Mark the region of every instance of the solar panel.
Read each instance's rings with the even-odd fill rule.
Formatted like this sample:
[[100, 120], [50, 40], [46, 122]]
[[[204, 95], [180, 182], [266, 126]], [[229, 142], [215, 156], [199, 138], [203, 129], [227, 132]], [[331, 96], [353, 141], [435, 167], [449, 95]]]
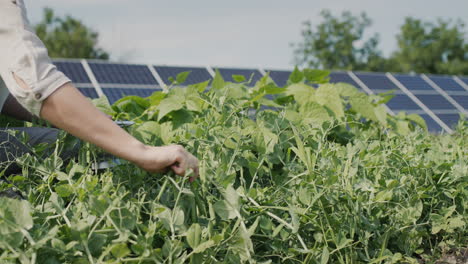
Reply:
[[354, 86], [359, 89], [361, 89], [359, 85], [345, 72], [333, 72], [329, 74], [330, 78], [330, 83], [337, 83], [341, 82], [350, 84]]
[[451, 128], [453, 128], [458, 124], [460, 117], [460, 115], [458, 114], [437, 114], [438, 117], [446, 124]]
[[227, 81], [234, 82], [232, 75], [241, 75], [245, 77], [246, 81], [248, 81], [252, 76], [252, 81], [247, 85], [253, 85], [262, 78], [262, 74], [257, 70], [251, 69], [246, 69], [226, 68], [217, 68], [219, 71], [222, 77]]
[[146, 65], [131, 65], [121, 64], [99, 63], [88, 63], [93, 72], [96, 78], [99, 83], [118, 84], [130, 84], [153, 85], [157, 85], [157, 82]]
[[466, 91], [463, 87], [458, 84], [452, 77], [444, 76], [436, 76], [430, 75], [432, 76], [427, 76], [442, 89], [445, 91]]
[[433, 88], [425, 81], [419, 76], [403, 75], [394, 75], [394, 77], [404, 85], [407, 89], [411, 91], [416, 90], [435, 91], [435, 89]]
[[102, 88], [103, 93], [105, 94], [111, 104], [112, 104], [118, 100], [126, 96], [134, 96], [147, 97], [159, 90], [154, 89], [138, 88]]
[[430, 132], [439, 133], [443, 131], [443, 130], [439, 124], [427, 114], [421, 114], [420, 116], [424, 119], [427, 125], [428, 129]]
[[279, 87], [283, 87], [287, 85], [287, 81], [289, 80], [289, 76], [290, 76], [292, 72], [290, 71], [285, 71], [275, 70], [269, 71], [267, 69], [267, 72], [269, 72], [269, 75], [273, 80]]
[[96, 92], [94, 88], [78, 88], [78, 89], [81, 93], [87, 97], [91, 98], [95, 99], [93, 98], [98, 98], [97, 92]]
[[451, 95], [452, 98], [466, 110], [467, 108], [468, 110], [468, 94], [466, 95]]
[[91, 82], [88, 76], [81, 63], [79, 62], [71, 62], [55, 61], [54, 63], [57, 67], [58, 70], [62, 72], [69, 78], [70, 78], [73, 83], [91, 83]]
[[462, 80], [465, 84], [466, 85], [468, 85], [468, 78], [464, 77], [462, 77], [458, 79]]
[[189, 85], [198, 83], [203, 82], [207, 80], [211, 80], [212, 77], [206, 68], [186, 67], [161, 66], [154, 66], [155, 69], [160, 76], [164, 83], [170, 85], [169, 77], [173, 77], [175, 79], [178, 74], [184, 72], [190, 71], [190, 73], [186, 80], [184, 84]]
[[396, 92], [400, 92], [400, 90], [385, 74], [381, 73], [355, 73], [358, 78], [369, 88], [372, 90], [376, 91], [383, 92], [394, 90], [396, 90]]
[[419, 94], [415, 94], [416, 97], [425, 105], [430, 109], [433, 110], [449, 110], [456, 109], [447, 99], [440, 95], [435, 95]]
[[385, 104], [392, 110], [400, 111], [417, 110], [421, 110], [421, 108], [409, 97], [405, 94], [396, 94], [390, 101]]

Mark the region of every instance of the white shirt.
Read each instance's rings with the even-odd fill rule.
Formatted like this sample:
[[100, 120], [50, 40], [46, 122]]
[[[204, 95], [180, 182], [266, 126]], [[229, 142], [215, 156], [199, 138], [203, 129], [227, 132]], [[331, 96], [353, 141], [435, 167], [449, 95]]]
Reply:
[[[0, 105], [0, 110], [3, 105], [10, 92], [23, 107], [35, 115], [39, 116], [43, 101], [51, 94], [60, 87], [66, 83], [71, 81], [53, 65], [48, 55], [47, 50], [42, 42], [36, 35], [30, 26], [27, 19], [26, 10], [23, 0], [0, 0]], [[25, 82], [30, 89], [26, 90], [18, 85], [13, 76], [13, 73]]]

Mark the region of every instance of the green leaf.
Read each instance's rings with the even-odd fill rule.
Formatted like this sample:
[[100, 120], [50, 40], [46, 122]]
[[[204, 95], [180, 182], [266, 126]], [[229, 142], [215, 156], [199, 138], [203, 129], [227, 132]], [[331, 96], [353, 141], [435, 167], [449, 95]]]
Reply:
[[296, 66], [294, 70], [289, 77], [289, 82], [294, 84], [303, 81], [304, 77], [303, 73], [299, 70], [297, 66]]
[[239, 209], [240, 209], [239, 196], [236, 190], [234, 189], [233, 189], [232, 185], [229, 185], [226, 189], [224, 195], [224, 200], [216, 202], [213, 207], [214, 207], [215, 212], [224, 220], [232, 219], [237, 218]]
[[401, 120], [397, 120], [396, 124], [397, 126], [396, 131], [401, 135], [407, 135], [411, 132], [410, 130], [408, 121]]
[[331, 120], [331, 115], [330, 117], [329, 113], [326, 108], [319, 104], [314, 102], [308, 102], [303, 105], [300, 108], [299, 112], [300, 112], [302, 117], [305, 122], [311, 122], [315, 123], [322, 124], [327, 121]]
[[161, 91], [156, 91], [158, 92], [155, 92], [147, 98], [151, 106], [158, 106], [163, 99], [167, 96], [167, 93], [165, 93]]
[[113, 115], [116, 113], [112, 108], [106, 96], [102, 96], [98, 98], [92, 100], [92, 102], [99, 110], [108, 115], [114, 116]]
[[246, 80], [245, 76], [241, 75], [232, 75], [232, 79], [236, 82], [245, 82]]
[[185, 124], [193, 122], [193, 116], [191, 112], [184, 109], [182, 109], [175, 111], [171, 112], [170, 116], [172, 117], [172, 123], [175, 130], [184, 124]]
[[298, 195], [299, 201], [303, 203], [304, 205], [309, 206], [312, 200], [312, 196], [310, 191], [308, 189], [304, 188], [300, 188], [299, 191]]
[[351, 104], [353, 110], [360, 114], [364, 117], [369, 120], [376, 121], [378, 121], [377, 117], [375, 114], [374, 107], [370, 100], [370, 98], [366, 95], [362, 93], [358, 93], [349, 98], [349, 100]]
[[460, 228], [465, 226], [465, 222], [461, 216], [457, 216], [449, 219], [448, 227], [451, 229], [453, 229]]
[[295, 84], [291, 85], [286, 88], [286, 94], [289, 95], [293, 95], [295, 100], [299, 105], [306, 104], [304, 103], [315, 101], [315, 94], [316, 92], [314, 88], [310, 86], [301, 83], [299, 84]]
[[332, 110], [336, 117], [340, 118], [344, 117], [344, 112], [342, 100], [338, 92], [332, 84], [323, 84], [321, 85], [320, 85], [315, 94], [317, 102], [322, 105]]
[[28, 229], [32, 228], [33, 224], [33, 220], [31, 214], [31, 209], [30, 205], [27, 201], [23, 200], [19, 200], [0, 197], [0, 234], [2, 227], [8, 226], [3, 223], [2, 219], [4, 219], [14, 225], [14, 226], [28, 230]]
[[387, 110], [384, 105], [377, 105], [379, 106], [375, 107], [374, 112], [377, 119], [382, 125], [387, 126]]
[[101, 234], [93, 233], [88, 241], [88, 246], [92, 254], [95, 255], [101, 254], [105, 245], [107, 241], [107, 235], [105, 234]]
[[169, 97], [162, 100], [158, 107], [159, 112], [158, 117], [158, 121], [159, 121], [169, 113], [183, 108], [183, 101], [180, 97], [174, 96], [170, 97]]
[[222, 89], [225, 85], [225, 82], [223, 78], [218, 69], [216, 69], [216, 73], [211, 86], [213, 90], [218, 90]]
[[265, 86], [265, 93], [268, 94], [280, 94], [286, 92], [287, 89], [286, 88], [282, 88], [278, 87], [275, 85], [271, 83]]
[[194, 247], [194, 252], [197, 253], [201, 253], [205, 251], [207, 249], [215, 245], [216, 245], [215, 241], [211, 240], [207, 240], [209, 241], [206, 241], [200, 244], [195, 248]]
[[189, 87], [192, 87], [200, 93], [204, 92], [207, 88], [210, 82], [210, 80], [205, 81], [200, 83], [189, 85]]
[[188, 110], [198, 112], [202, 112], [202, 108], [203, 102], [199, 97], [191, 97], [186, 100], [186, 103], [185, 101]]
[[158, 123], [154, 121], [148, 121], [146, 122], [145, 122], [141, 125], [136, 128], [135, 128], [134, 132], [139, 139], [146, 143], [154, 142], [155, 137], [156, 137], [161, 134], [161, 125]]
[[131, 253], [132, 252], [128, 249], [127, 244], [121, 243], [119, 244], [114, 244], [116, 245], [112, 246], [111, 251], [112, 255], [117, 258], [121, 258], [125, 257]]
[[327, 246], [325, 245], [322, 251], [320, 263], [323, 264], [327, 264], [329, 260], [329, 251]]
[[391, 190], [382, 190], [384, 191], [380, 191], [375, 197], [375, 201], [378, 202], [382, 202], [391, 200], [393, 196], [393, 191]]
[[283, 106], [278, 104], [271, 100], [267, 99], [263, 97], [257, 100], [258, 103], [262, 105], [271, 107], [282, 108]]
[[200, 244], [201, 240], [201, 228], [199, 224], [192, 224], [192, 225], [188, 230], [186, 235], [187, 241], [189, 245], [192, 249], [194, 249]]
[[406, 116], [407, 119], [415, 123], [422, 128], [427, 131], [427, 125], [425, 121], [420, 115], [416, 114], [410, 114]]
[[74, 190], [72, 186], [68, 184], [64, 184], [56, 187], [55, 190], [60, 197], [68, 197], [74, 193]]
[[182, 72], [178, 74], [177, 73], [176, 80], [177, 84], [181, 84], [185, 82], [191, 72], [192, 71], [184, 71], [186, 72]]
[[135, 214], [130, 211], [129, 209], [125, 208], [117, 208], [119, 209], [112, 210], [112, 211], [109, 215], [112, 219], [115, 224], [123, 230], [127, 230], [132, 231], [136, 224], [136, 218]]
[[326, 83], [329, 81], [329, 77], [330, 72], [325, 70], [309, 69], [304, 69], [303, 71], [304, 77], [305, 75], [306, 80], [312, 83]]
[[361, 94], [357, 88], [347, 83], [343, 83], [339, 82], [341, 83], [334, 83], [334, 86], [337, 90], [340, 95], [345, 97], [349, 97], [351, 98], [360, 94]]
[[219, 216], [224, 220], [233, 219], [237, 216], [235, 212], [231, 206], [225, 201], [223, 200], [224, 201], [219, 201], [214, 204], [213, 207], [213, 208], [218, 216]]

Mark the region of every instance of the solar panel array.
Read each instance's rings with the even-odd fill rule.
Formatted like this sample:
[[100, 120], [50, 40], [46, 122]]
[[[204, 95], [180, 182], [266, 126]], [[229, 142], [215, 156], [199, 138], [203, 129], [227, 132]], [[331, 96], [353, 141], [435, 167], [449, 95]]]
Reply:
[[[58, 69], [65, 73], [86, 97], [95, 98], [105, 94], [112, 104], [124, 96], [133, 95], [146, 97], [157, 91], [165, 90], [171, 83], [171, 77], [175, 79], [179, 73], [189, 71], [190, 74], [183, 85], [189, 85], [212, 79], [217, 69], [225, 80], [235, 82], [233, 75], [243, 75], [249, 86], [253, 85], [263, 76], [267, 73], [277, 85], [283, 86], [287, 84], [291, 71], [231, 68], [224, 68], [173, 66], [168, 66], [129, 64], [119, 64], [100, 61], [74, 60], [55, 60], [54, 62]], [[389, 114], [395, 114], [401, 111], [418, 114], [425, 119], [430, 131], [435, 132], [452, 132], [453, 127], [457, 124], [461, 113], [468, 115], [468, 77], [434, 75], [410, 75], [383, 73], [342, 72], [331, 72], [330, 77], [330, 82], [335, 83], [342, 82], [350, 84], [356, 87], [361, 91], [370, 94], [391, 93], [395, 96], [386, 104]]]

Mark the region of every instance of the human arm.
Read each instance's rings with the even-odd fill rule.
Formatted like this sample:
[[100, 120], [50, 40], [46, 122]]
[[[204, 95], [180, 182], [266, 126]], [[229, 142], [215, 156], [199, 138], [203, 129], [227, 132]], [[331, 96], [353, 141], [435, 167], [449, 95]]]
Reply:
[[187, 169], [192, 169], [198, 175], [198, 160], [181, 146], [175, 145], [158, 147], [145, 145], [137, 140], [117, 125], [104, 114], [91, 104], [71, 83], [67, 83], [58, 89], [43, 101], [42, 107], [40, 113], [41, 117], [56, 126], [83, 140], [92, 143], [110, 153], [114, 155], [134, 163], [145, 170], [152, 172], [161, 172], [170, 167], [177, 175], [185, 175]]

